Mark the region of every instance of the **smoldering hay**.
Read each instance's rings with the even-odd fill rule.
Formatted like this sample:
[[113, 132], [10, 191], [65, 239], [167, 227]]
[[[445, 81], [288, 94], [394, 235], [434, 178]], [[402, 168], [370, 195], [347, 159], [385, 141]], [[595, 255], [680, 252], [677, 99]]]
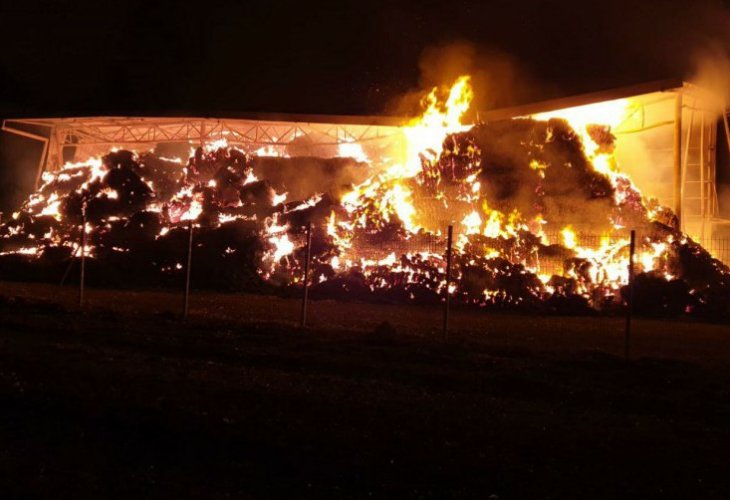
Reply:
[[[564, 120], [520, 119], [481, 124], [446, 136], [439, 154], [421, 156], [420, 167], [410, 172], [344, 158], [267, 157], [249, 154], [229, 146], [198, 148], [187, 162], [121, 150], [44, 175], [42, 187], [29, 197], [13, 218], [0, 226], [0, 278], [58, 282], [79, 254], [84, 209], [86, 214], [88, 283], [98, 287], [179, 287], [183, 282], [189, 223], [194, 225], [192, 277], [194, 288], [288, 294], [301, 289], [306, 225], [312, 222], [311, 293], [313, 297], [435, 304], [446, 294], [445, 257], [446, 226], [455, 225], [454, 260], [450, 290], [452, 303], [478, 308], [567, 313], [621, 310], [627, 274], [629, 228], [637, 231], [635, 307], [640, 314], [688, 314], [718, 318], [730, 318], [730, 270], [680, 231], [671, 211], [643, 198], [627, 177], [600, 171], [586, 152], [581, 136]], [[589, 131], [600, 151], [611, 152], [614, 139], [608, 128], [596, 127]]]

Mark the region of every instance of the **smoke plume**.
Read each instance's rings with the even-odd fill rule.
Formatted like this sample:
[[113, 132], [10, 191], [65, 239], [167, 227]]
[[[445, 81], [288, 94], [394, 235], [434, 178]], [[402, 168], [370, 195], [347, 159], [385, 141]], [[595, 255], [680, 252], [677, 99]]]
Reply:
[[388, 107], [388, 113], [409, 116], [417, 116], [420, 111], [419, 104], [422, 97], [435, 87], [440, 88], [449, 85], [461, 75], [470, 75], [474, 96], [470, 113], [464, 118], [467, 122], [476, 119], [476, 112], [534, 100], [547, 88], [552, 89], [551, 85], [539, 85], [526, 66], [510, 54], [494, 48], [481, 46], [465, 41], [457, 41], [428, 46], [422, 53], [419, 62], [420, 75], [418, 87], [393, 100]]

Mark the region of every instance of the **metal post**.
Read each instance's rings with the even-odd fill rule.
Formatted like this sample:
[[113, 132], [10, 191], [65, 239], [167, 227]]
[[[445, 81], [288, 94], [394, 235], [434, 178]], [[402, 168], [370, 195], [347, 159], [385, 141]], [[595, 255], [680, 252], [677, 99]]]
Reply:
[[446, 260], [446, 273], [445, 296], [443, 319], [443, 335], [445, 339], [448, 338], [448, 323], [450, 300], [449, 288], [451, 281], [452, 251], [453, 230], [453, 226], [449, 224], [448, 229], [447, 245]]
[[628, 270], [628, 281], [627, 302], [625, 328], [625, 358], [628, 360], [630, 356], [630, 340], [631, 322], [633, 309], [634, 291], [634, 265], [635, 243], [635, 230], [631, 230], [630, 241], [630, 250]]
[[303, 278], [303, 293], [300, 324], [301, 328], [304, 328], [306, 324], [309, 283], [309, 270], [311, 254], [312, 224], [310, 221], [307, 226], [306, 237], [306, 248]]
[[87, 235], [86, 231], [87, 219], [87, 209], [85, 201], [82, 207], [82, 225], [81, 248], [80, 276], [79, 293], [79, 307], [83, 307], [84, 301], [85, 273], [85, 258], [87, 242]]
[[708, 187], [710, 199], [709, 212], [709, 217], [714, 218], [718, 213], [719, 209], [717, 191], [717, 141], [718, 127], [713, 124], [713, 120], [709, 117], [708, 133], [709, 131], [708, 160], [708, 174], [709, 182]]
[[189, 232], [187, 255], [186, 276], [185, 290], [184, 299], [183, 318], [187, 320], [189, 308], [190, 285], [191, 277], [192, 248], [193, 238], [193, 220], [190, 220], [188, 228]]
[[701, 216], [700, 243], [702, 246], [706, 246], [705, 237], [706, 200], [707, 196], [705, 169], [705, 133], [706, 129], [705, 124], [705, 115], [704, 110], [701, 112], [700, 139], [700, 218]]
[[43, 140], [43, 146], [42, 151], [37, 170], [34, 185], [34, 189], [38, 190], [41, 181], [43, 172], [47, 169], [47, 165], [49, 146], [49, 140]]
[[728, 117], [727, 113], [724, 109], [722, 113], [724, 127], [726, 136], [726, 144], [728, 148], [728, 152], [730, 153], [730, 125], [728, 122]]
[[673, 143], [673, 190], [674, 204], [673, 208], [679, 222], [679, 227], [682, 227], [682, 160], [681, 162], [682, 154], [681, 142], [682, 126], [682, 93], [678, 90], [675, 100], [675, 113]]
[[[683, 205], [684, 187], [687, 176], [689, 161], [689, 154], [691, 147], [694, 127], [695, 109], [697, 106], [697, 100], [695, 99], [689, 109], [689, 122], [687, 126], [687, 131], [684, 143], [685, 147], [681, 154], [683, 155], [682, 166], [682, 170], [680, 178], [680, 204]], [[678, 219], [679, 229], [682, 230], [682, 221]]]

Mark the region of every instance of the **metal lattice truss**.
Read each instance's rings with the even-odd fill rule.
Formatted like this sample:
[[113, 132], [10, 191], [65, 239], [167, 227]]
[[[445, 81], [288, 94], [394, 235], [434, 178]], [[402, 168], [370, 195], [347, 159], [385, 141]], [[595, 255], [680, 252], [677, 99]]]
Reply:
[[[186, 143], [197, 145], [221, 139], [248, 151], [264, 147], [285, 149], [292, 146], [310, 148], [333, 147], [347, 143], [370, 144], [375, 148], [384, 150], [402, 141], [401, 129], [395, 124], [395, 120], [368, 118], [361, 119], [371, 124], [317, 122], [313, 121], [285, 121], [250, 119], [108, 117], [85, 118], [17, 119], [5, 120], [2, 130], [43, 142], [44, 148], [39, 165], [39, 177], [43, 170], [55, 171], [62, 166], [66, 148], [71, 148], [78, 154], [102, 154], [112, 147], [139, 149], [150, 148], [163, 143]], [[328, 117], [333, 120], [344, 121], [339, 117]]]

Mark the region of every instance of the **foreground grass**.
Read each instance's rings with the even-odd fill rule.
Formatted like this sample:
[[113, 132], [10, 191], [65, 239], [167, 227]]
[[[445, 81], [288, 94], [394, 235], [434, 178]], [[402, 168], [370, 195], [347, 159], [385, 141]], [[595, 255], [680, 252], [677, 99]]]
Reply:
[[[570, 317], [504, 314], [489, 314], [476, 310], [452, 310], [450, 317], [450, 338], [501, 345], [507, 348], [579, 353], [591, 350], [622, 357], [624, 353], [624, 317]], [[647, 357], [689, 361], [701, 364], [724, 364], [730, 362], [730, 325], [700, 323], [684, 319], [668, 320], [634, 318], [631, 351], [635, 358]], [[370, 332], [381, 322], [389, 322], [400, 334], [436, 340], [442, 338], [442, 307], [314, 300], [309, 303], [308, 325], [313, 329], [324, 332]], [[277, 328], [299, 326], [301, 303], [299, 299], [251, 294], [227, 294], [208, 292], [194, 292], [191, 297], [190, 321], [205, 324], [210, 320], [239, 324], [271, 325]], [[125, 291], [102, 289], [87, 289], [86, 298], [87, 309], [113, 315], [132, 316], [142, 315], [171, 319], [180, 317], [183, 301], [182, 293], [171, 291]], [[78, 311], [78, 293], [75, 288], [41, 284], [0, 282], [0, 295], [32, 300], [41, 300], [62, 306], [72, 318]]]
[[[146, 495], [189, 497], [364, 496], [544, 498], [689, 497], [727, 498], [730, 488], [726, 472], [730, 451], [730, 379], [726, 330], [723, 326], [639, 321], [634, 359], [628, 363], [616, 355], [623, 348], [619, 319], [454, 315], [454, 334], [444, 343], [431, 324], [439, 311], [358, 304], [315, 303], [319, 325], [302, 332], [289, 326], [295, 322], [298, 302], [260, 297], [196, 295], [191, 320], [184, 324], [171, 315], [179, 296], [92, 291], [90, 311], [74, 311], [72, 293], [52, 295], [50, 288], [16, 288], [15, 295], [46, 296], [48, 302], [5, 300], [0, 307], [0, 474], [4, 496], [96, 497]], [[367, 332], [388, 314], [399, 334], [378, 336]]]

